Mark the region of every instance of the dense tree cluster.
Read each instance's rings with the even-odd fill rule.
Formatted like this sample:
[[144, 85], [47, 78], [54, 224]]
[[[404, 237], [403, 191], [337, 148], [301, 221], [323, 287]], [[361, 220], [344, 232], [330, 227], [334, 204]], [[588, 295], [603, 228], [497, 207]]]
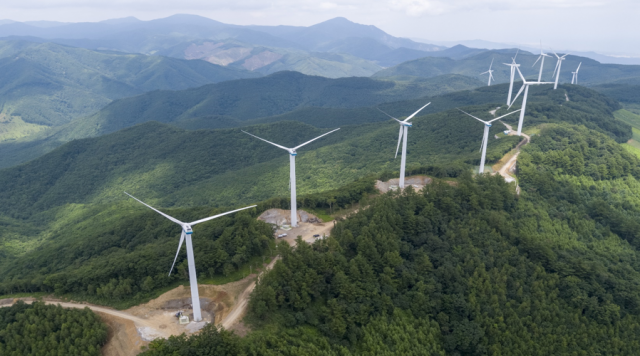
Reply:
[[30, 305], [20, 301], [10, 307], [0, 308], [0, 355], [7, 356], [65, 356], [69, 355], [86, 356], [101, 356], [101, 348], [107, 340], [107, 329], [98, 316], [89, 309], [65, 309], [59, 306], [46, 305], [42, 302], [35, 302]]
[[[332, 345], [364, 351], [367, 330], [375, 320], [403, 313], [434, 324], [439, 332], [434, 337], [434, 344], [453, 355], [535, 355], [586, 354], [633, 355], [640, 345], [640, 291], [638, 285], [640, 270], [635, 248], [626, 244], [640, 229], [629, 227], [617, 233], [614, 228], [625, 218], [638, 220], [637, 167], [639, 162], [605, 136], [579, 127], [553, 127], [546, 130], [527, 148], [519, 165], [523, 195], [518, 199], [500, 177], [461, 178], [456, 187], [435, 184], [420, 194], [390, 195], [378, 199], [368, 208], [337, 226], [331, 238], [311, 246], [301, 244], [294, 250], [280, 245], [282, 260], [259, 284], [251, 302], [252, 318], [256, 324], [298, 329], [314, 326]], [[575, 151], [573, 169], [567, 174], [557, 157], [569, 149]], [[588, 165], [599, 164], [598, 158], [617, 174], [590, 176]], [[601, 216], [612, 205], [613, 214], [627, 214], [621, 217]], [[416, 341], [407, 340], [397, 347], [410, 348]], [[555, 185], [547, 190], [537, 185], [543, 183]], [[390, 346], [378, 345], [381, 354]], [[375, 341], [383, 343], [386, 338], [377, 336]], [[633, 209], [621, 208], [634, 202]]]
[[[180, 252], [174, 273], [169, 277], [168, 272], [172, 264], [180, 235], [180, 227], [153, 212], [143, 210], [133, 214], [119, 216], [120, 222], [109, 226], [98, 224], [91, 225], [91, 231], [81, 228], [73, 233], [77, 234], [90, 233], [93, 239], [78, 239], [74, 245], [58, 244], [53, 241], [32, 255], [12, 261], [11, 266], [5, 266], [5, 274], [0, 277], [0, 295], [18, 292], [54, 292], [58, 294], [70, 294], [107, 304], [112, 304], [126, 301], [126, 305], [133, 305], [147, 299], [154, 290], [167, 286], [176, 281], [188, 281], [186, 254], [183, 248]], [[272, 227], [246, 212], [241, 212], [234, 215], [220, 218], [196, 227], [194, 235], [194, 250], [199, 277], [211, 277], [232, 272], [247, 262], [251, 257], [263, 255], [273, 239]], [[209, 209], [195, 208], [168, 212], [187, 221], [216, 214]]]

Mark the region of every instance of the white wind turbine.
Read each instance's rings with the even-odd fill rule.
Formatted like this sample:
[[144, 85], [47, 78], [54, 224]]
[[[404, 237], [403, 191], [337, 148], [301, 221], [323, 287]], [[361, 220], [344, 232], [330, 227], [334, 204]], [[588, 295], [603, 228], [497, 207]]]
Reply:
[[515, 60], [519, 51], [518, 49], [516, 53], [516, 54], [512, 59], [512, 63], [508, 64], [506, 63], [502, 63], [504, 64], [511, 67], [510, 80], [510, 85], [508, 94], [507, 105], [510, 105], [512, 95], [514, 80], [516, 68], [520, 66], [521, 65], [517, 64]]
[[524, 94], [522, 106], [520, 113], [520, 116], [518, 125], [517, 136], [521, 136], [522, 127], [526, 109], [528, 95], [529, 87], [530, 85], [553, 84], [553, 82], [527, 82], [521, 72], [519, 68], [516, 69], [523, 82], [523, 84], [517, 95], [509, 105], [509, 109], [512, 106], [524, 89]]
[[154, 208], [131, 195], [125, 192], [129, 196], [144, 205], [153, 210], [182, 227], [182, 231], [177, 252], [172, 266], [169, 275], [171, 275], [181, 248], [184, 241], [186, 240], [186, 244], [188, 265], [192, 304], [195, 322], [202, 320], [198, 288], [193, 249], [191, 237], [193, 233], [192, 226], [204, 222], [226, 215], [243, 210], [255, 207], [255, 205], [238, 209], [209, 217], [188, 223], [183, 222], [168, 215]]
[[492, 70], [493, 58], [489, 69], [489, 70], [480, 74], [480, 75], [489, 74], [488, 85], [489, 87], [491, 84], [491, 80], [496, 80], [493, 77], [492, 72], [493, 74], [494, 70]]
[[581, 61], [578, 67], [575, 72], [572, 72], [573, 75], [571, 84], [578, 84], [578, 73], [581, 65]]
[[402, 189], [404, 188], [404, 184], [406, 161], [406, 156], [407, 140], [408, 128], [413, 125], [408, 121], [411, 119], [422, 110], [430, 104], [429, 102], [408, 117], [402, 121], [390, 115], [378, 108], [382, 112], [386, 115], [398, 122], [399, 122], [400, 126], [398, 144], [395, 157], [397, 158], [398, 151], [400, 146], [400, 142], [402, 139], [402, 146], [401, 165], [399, 181], [399, 188]]
[[297, 212], [296, 189], [295, 162], [295, 158], [297, 154], [296, 150], [322, 137], [339, 130], [338, 128], [317, 137], [311, 140], [292, 148], [288, 148], [274, 143], [266, 140], [254, 135], [244, 131], [241, 131], [249, 135], [282, 149], [286, 150], [290, 155], [290, 183], [291, 205], [291, 226], [296, 227], [297, 225]]
[[556, 68], [554, 70], [555, 81], [554, 90], [557, 89], [559, 78], [562, 62], [563, 61], [564, 61], [569, 54], [568, 53], [562, 56], [558, 56], [554, 51], [554, 54], [557, 58], [558, 62], [557, 60]]
[[482, 174], [484, 172], [484, 168], [486, 156], [486, 150], [487, 148], [489, 131], [491, 126], [491, 122], [498, 120], [512, 114], [521, 110], [521, 109], [514, 111], [500, 117], [487, 121], [482, 120], [477, 117], [470, 114], [460, 109], [459, 110], [467, 115], [472, 117], [481, 122], [485, 124], [483, 139], [481, 146], [481, 160], [479, 170], [479, 174]]
[[545, 57], [552, 57], [547, 54], [543, 52], [542, 48], [542, 44], [541, 43], [541, 48], [540, 55], [532, 67], [535, 66], [538, 61], [541, 60], [541, 66], [540, 68], [538, 82], [541, 82], [541, 78], [543, 70], [544, 62]]

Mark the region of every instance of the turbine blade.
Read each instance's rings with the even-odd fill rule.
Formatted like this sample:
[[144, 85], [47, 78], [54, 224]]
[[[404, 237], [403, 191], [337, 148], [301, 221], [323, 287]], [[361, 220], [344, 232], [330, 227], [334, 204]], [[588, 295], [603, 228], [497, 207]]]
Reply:
[[179, 246], [176, 253], [172, 266], [170, 270], [169, 275], [170, 276], [172, 272], [174, 267], [177, 260], [178, 255], [181, 249], [181, 247], [185, 238], [185, 234], [184, 229], [181, 234], [181, 237], [179, 242]]
[[540, 55], [537, 60], [536, 60], [532, 66], [533, 68], [537, 63], [537, 62], [544, 56]]
[[240, 130], [243, 132], [247, 134], [263, 141], [268, 143], [285, 150], [289, 151], [289, 148], [282, 146], [266, 140], [254, 135], [247, 132], [243, 130]]
[[524, 89], [526, 84], [522, 84], [524, 85], [522, 86], [517, 94], [509, 106], [509, 108], [513, 105], [519, 96], [520, 95], [521, 95]]
[[560, 60], [558, 60], [558, 62], [556, 64], [552, 78], [554, 78], [556, 75], [556, 73], [558, 70], [560, 62]]
[[518, 48], [515, 55], [512, 59], [514, 64], [515, 64], [515, 59], [516, 59], [519, 52], [519, 50]]
[[516, 67], [517, 70], [519, 75], [523, 81], [523, 83], [527, 83], [526, 80], [522, 74], [519, 68], [520, 67]]
[[379, 111], [391, 118], [400, 123], [401, 123], [403, 122], [385, 112], [382, 110], [378, 108], [377, 108]]
[[489, 73], [489, 71], [485, 71], [487, 72], [480, 73], [479, 75], [483, 75]]
[[331, 131], [321, 135], [311, 140], [297, 146], [293, 148], [293, 150], [297, 150], [297, 149], [306, 145], [320, 138], [336, 131], [340, 129], [341, 128], [338, 128]]
[[580, 68], [582, 63], [580, 62], [578, 67], [576, 71], [576, 75], [577, 74]]
[[476, 117], [458, 108], [457, 108], [458, 110], [475, 119], [485, 124], [487, 124], [487, 122]]
[[513, 111], [509, 113], [499, 117], [491, 120], [487, 122], [490, 123], [494, 121], [498, 120], [505, 117], [517, 112], [521, 111], [523, 109], [520, 109]]
[[396, 153], [394, 159], [398, 157], [397, 156], [403, 133], [403, 125], [400, 125], [400, 128], [398, 141]]
[[138, 199], [126, 192], [123, 192], [127, 195], [144, 205], [160, 214], [170, 220], [178, 224], [183, 225], [184, 223], [179, 220], [172, 217], [154, 208]]
[[426, 107], [432, 103], [430, 102], [428, 103], [419, 109], [403, 121], [403, 122], [407, 122], [411, 119], [422, 110]]
[[494, 58], [492, 58], [492, 61], [490, 65], [490, 71], [492, 69], [492, 65], [494, 61]]
[[219, 214], [202, 219], [189, 223], [189, 225], [194, 225], [211, 220], [219, 217], [237, 212], [243, 210], [255, 207], [258, 205], [253, 205], [251, 206], [250, 206], [234, 210]]

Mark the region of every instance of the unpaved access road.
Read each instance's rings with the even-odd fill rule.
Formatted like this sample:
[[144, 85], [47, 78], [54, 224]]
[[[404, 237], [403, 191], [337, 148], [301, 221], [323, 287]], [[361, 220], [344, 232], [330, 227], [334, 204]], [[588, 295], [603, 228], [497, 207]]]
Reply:
[[[250, 296], [256, 285], [256, 279], [241, 293], [243, 294], [239, 295], [234, 308], [219, 325], [226, 329], [230, 329], [234, 325], [243, 317], [246, 311], [248, 305], [248, 301]], [[276, 256], [265, 268], [260, 274], [261, 275], [267, 272], [272, 269], [275, 264], [280, 258]]]
[[[128, 313], [109, 308], [86, 304], [44, 300], [45, 304], [50, 305], [59, 305], [64, 308], [70, 308], [83, 309], [86, 307], [97, 313], [101, 313], [128, 320], [134, 322], [137, 328], [146, 327], [153, 329], [158, 333], [160, 337], [169, 337], [170, 335], [159, 329], [156, 329], [157, 326], [147, 320], [128, 314]], [[14, 304], [0, 305], [0, 307], [8, 307]], [[24, 302], [30, 304], [34, 301], [29, 299]]]
[[[517, 161], [517, 157], [519, 156], [521, 147], [529, 143], [530, 141], [530, 136], [526, 135], [527, 134], [522, 133], [525, 139], [520, 142], [515, 148], [516, 152], [499, 170], [498, 173], [505, 178], [505, 181], [510, 182], [514, 182], [517, 180], [509, 174], [513, 169], [513, 168]], [[500, 121], [503, 125], [507, 127], [510, 131], [509, 135], [512, 136], [517, 135], [517, 133], [513, 131], [512, 127], [504, 122]]]

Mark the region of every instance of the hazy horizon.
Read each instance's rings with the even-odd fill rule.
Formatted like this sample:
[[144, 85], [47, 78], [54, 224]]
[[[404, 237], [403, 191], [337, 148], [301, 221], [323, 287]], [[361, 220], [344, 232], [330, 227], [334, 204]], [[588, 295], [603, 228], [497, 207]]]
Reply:
[[360, 24], [373, 25], [394, 36], [441, 43], [472, 40], [517, 44], [534, 47], [541, 41], [546, 48], [599, 52], [603, 54], [640, 56], [640, 43], [635, 34], [639, 32], [640, 25], [635, 18], [640, 11], [640, 4], [629, 0], [600, 1], [560, 0], [541, 0], [535, 3], [525, 3], [514, 0], [482, 0], [478, 1], [460, 0], [447, 1], [437, 0], [385, 0], [371, 1], [353, 0], [337, 2], [323, 2], [282, 0], [269, 2], [257, 1], [234, 2], [223, 0], [208, 2], [201, 0], [187, 0], [179, 4], [159, 1], [140, 0], [126, 1], [99, 1], [88, 3], [75, 0], [8, 0], [0, 4], [2, 18], [21, 22], [30, 21], [93, 22], [132, 16], [144, 21], [167, 17], [176, 14], [194, 14], [229, 24], [244, 25], [277, 25], [310, 26], [337, 17], [343, 17]]

